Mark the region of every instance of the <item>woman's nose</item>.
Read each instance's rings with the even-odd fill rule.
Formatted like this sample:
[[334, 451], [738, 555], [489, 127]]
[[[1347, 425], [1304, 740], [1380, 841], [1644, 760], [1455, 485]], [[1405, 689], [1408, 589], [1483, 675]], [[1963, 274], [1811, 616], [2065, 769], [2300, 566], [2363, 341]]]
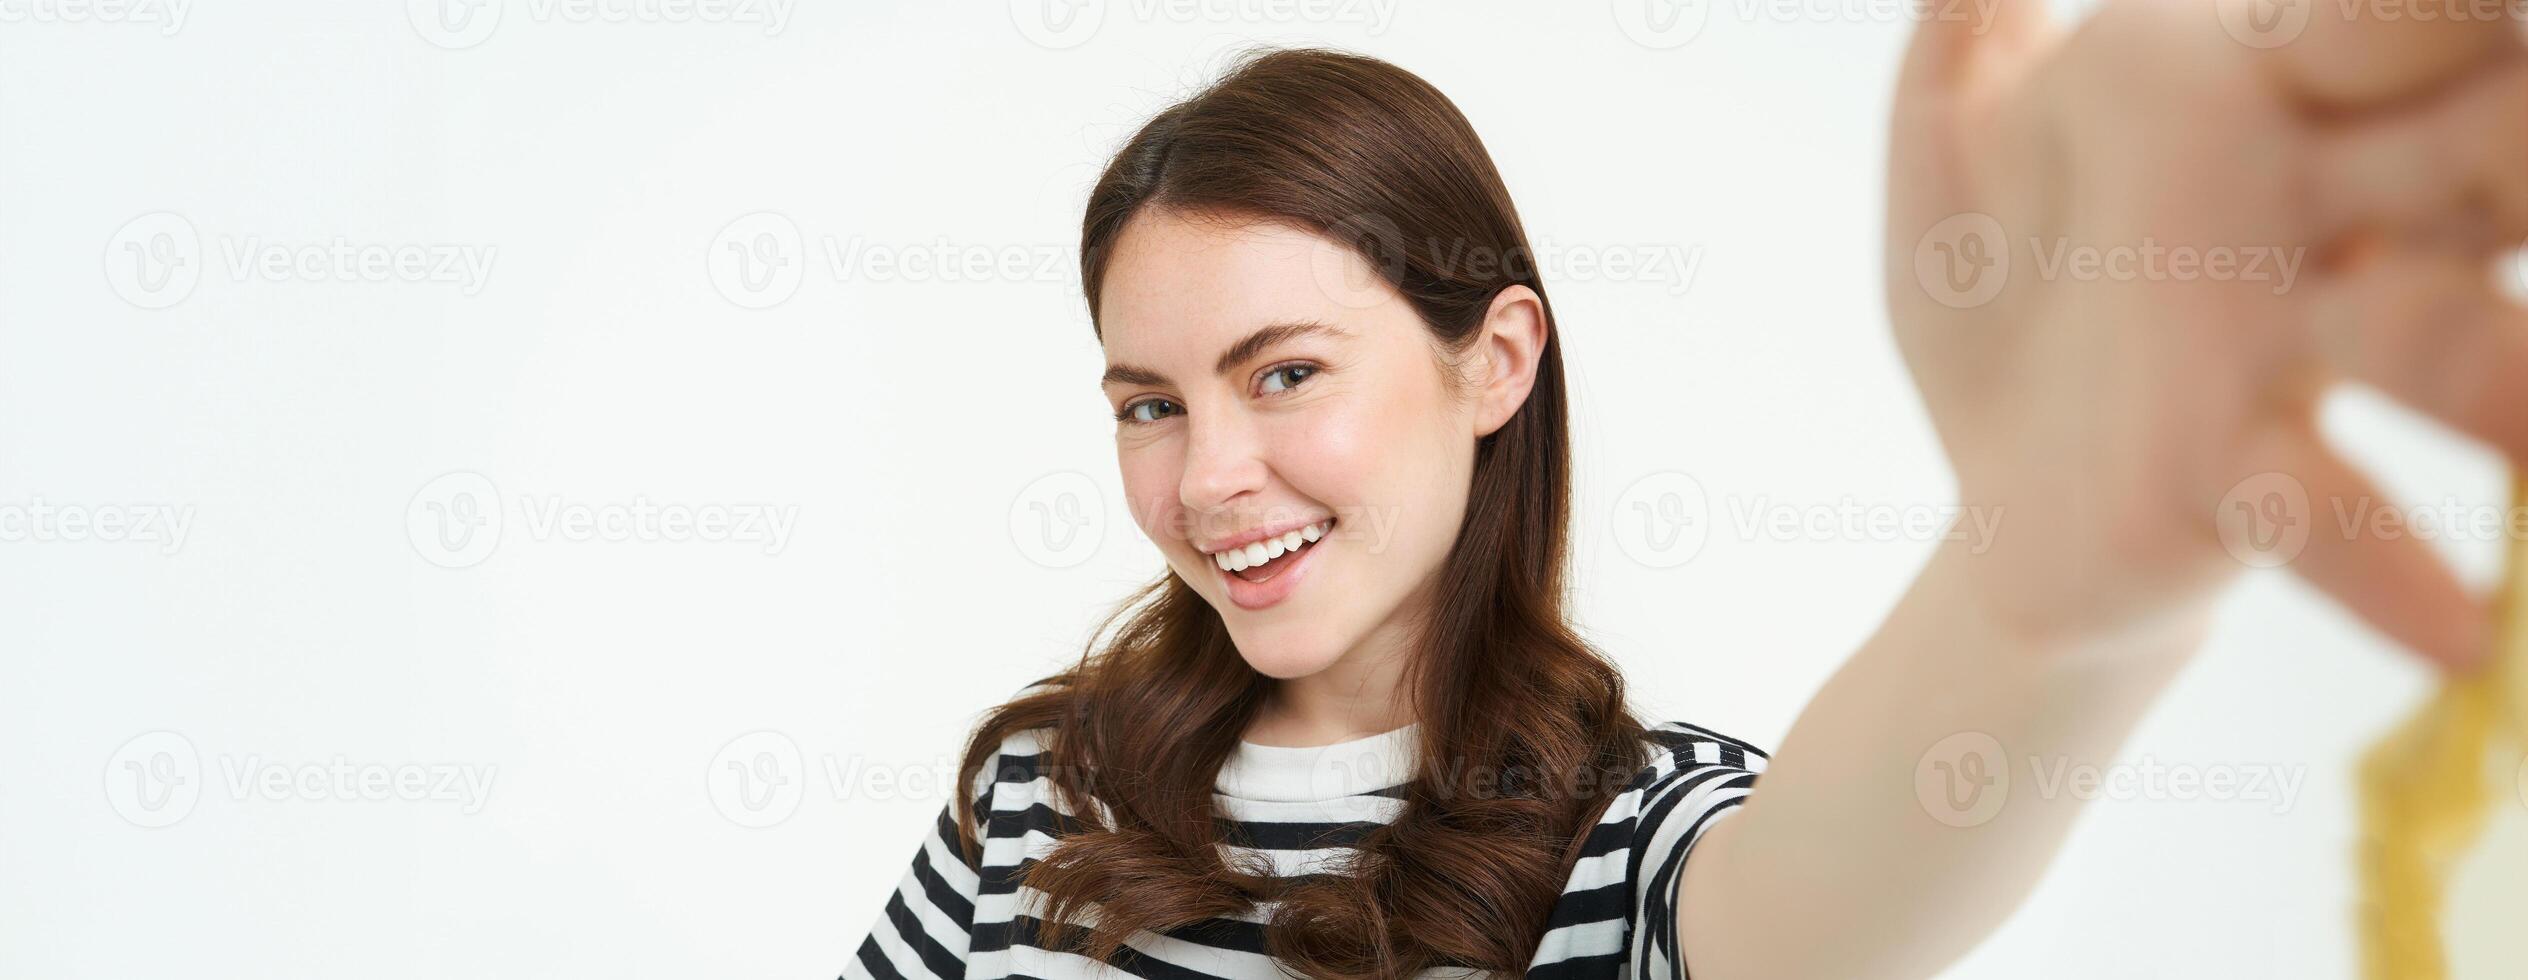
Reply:
[[1215, 412], [1206, 417], [1189, 417], [1189, 437], [1179, 491], [1181, 504], [1201, 514], [1226, 507], [1240, 495], [1262, 490], [1268, 472], [1260, 434], [1243, 419]]

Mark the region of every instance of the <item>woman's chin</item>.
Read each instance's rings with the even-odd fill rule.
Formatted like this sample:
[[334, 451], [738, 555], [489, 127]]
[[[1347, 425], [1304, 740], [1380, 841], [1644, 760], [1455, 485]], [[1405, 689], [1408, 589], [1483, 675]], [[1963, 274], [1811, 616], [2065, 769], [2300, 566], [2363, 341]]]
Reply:
[[1277, 680], [1289, 680], [1309, 676], [1323, 671], [1340, 659], [1344, 648], [1339, 644], [1318, 641], [1314, 638], [1242, 638], [1233, 636], [1241, 656], [1255, 671]]

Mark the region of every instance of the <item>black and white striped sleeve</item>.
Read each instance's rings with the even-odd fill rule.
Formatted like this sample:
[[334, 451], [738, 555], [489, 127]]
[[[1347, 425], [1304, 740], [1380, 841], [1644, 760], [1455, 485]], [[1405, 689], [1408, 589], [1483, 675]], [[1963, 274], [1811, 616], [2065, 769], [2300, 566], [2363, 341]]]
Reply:
[[1667, 746], [1669, 751], [1652, 762], [1651, 777], [1639, 796], [1630, 858], [1634, 913], [1630, 952], [1635, 980], [1686, 980], [1685, 957], [1677, 938], [1678, 898], [1683, 866], [1694, 843], [1717, 822], [1735, 810], [1752, 791], [1769, 758], [1754, 746], [1695, 726], [1673, 723], [1654, 727], [1652, 737]]
[[[975, 902], [979, 889], [978, 867], [961, 850], [953, 801], [944, 805], [876, 922], [845, 965], [841, 980], [962, 980], [973, 926]], [[990, 768], [980, 775], [975, 813], [990, 813]]]

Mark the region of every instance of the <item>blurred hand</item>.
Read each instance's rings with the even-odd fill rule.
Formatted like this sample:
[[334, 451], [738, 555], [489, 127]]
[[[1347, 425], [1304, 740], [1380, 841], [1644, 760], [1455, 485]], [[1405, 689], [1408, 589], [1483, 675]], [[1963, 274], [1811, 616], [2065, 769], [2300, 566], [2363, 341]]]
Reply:
[[2397, 640], [2442, 663], [2469, 663], [2485, 649], [2489, 616], [2419, 539], [2342, 528], [2337, 511], [2388, 505], [2315, 429], [2317, 399], [2339, 379], [2362, 380], [2520, 459], [2528, 459], [2528, 315], [2500, 293], [2492, 262], [2528, 238], [2528, 53], [2522, 52], [2521, 1], [2420, 21], [2410, 0], [2137, 0], [2110, 4], [2073, 32], [2050, 23], [2036, 0], [2001, 0], [1994, 21], [1934, 20], [1918, 34], [1899, 88], [1891, 150], [1888, 281], [1895, 330], [1970, 505], [2000, 509], [1999, 537], [1972, 573], [1993, 614], [2035, 636], [2098, 636], [2173, 616], [2203, 615], [2220, 586], [2251, 564], [2287, 564]]

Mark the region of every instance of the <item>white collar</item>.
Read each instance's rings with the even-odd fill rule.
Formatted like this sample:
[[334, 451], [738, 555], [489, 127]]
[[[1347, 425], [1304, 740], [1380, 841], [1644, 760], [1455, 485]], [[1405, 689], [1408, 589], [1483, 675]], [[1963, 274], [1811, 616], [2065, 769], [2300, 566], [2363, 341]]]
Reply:
[[1398, 785], [1410, 779], [1420, 725], [1416, 723], [1379, 734], [1323, 746], [1305, 747], [1267, 746], [1241, 740], [1218, 774], [1216, 789], [1223, 796], [1267, 802], [1316, 802], [1364, 794]]

